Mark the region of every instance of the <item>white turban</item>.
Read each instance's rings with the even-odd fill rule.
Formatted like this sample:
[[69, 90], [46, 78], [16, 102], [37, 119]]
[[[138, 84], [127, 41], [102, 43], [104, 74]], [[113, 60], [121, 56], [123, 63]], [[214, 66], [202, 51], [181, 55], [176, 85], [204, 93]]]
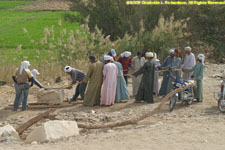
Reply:
[[122, 57], [130, 57], [131, 56], [131, 52], [127, 51], [126, 51], [122, 53], [121, 56]]
[[26, 72], [30, 72], [30, 70], [28, 68], [30, 65], [29, 61], [23, 61], [21, 64], [20, 70], [19, 73], [22, 74], [22, 71], [25, 70]]
[[104, 55], [104, 60], [111, 60], [112, 58], [112, 57], [108, 55]]
[[64, 70], [67, 74], [68, 73], [72, 71], [72, 67], [68, 66], [65, 66]]
[[173, 50], [172, 48], [170, 51], [170, 54], [174, 54], [175, 52], [174, 48]]
[[154, 54], [151, 52], [146, 52], [145, 56], [146, 54], [146, 57], [154, 57]]
[[191, 47], [190, 46], [186, 46], [188, 47], [185, 47], [185, 51], [191, 51]]
[[36, 78], [36, 76], [40, 74], [37, 69], [33, 69], [31, 72], [34, 78]]
[[109, 52], [113, 55], [112, 56], [116, 57], [117, 54], [116, 53], [115, 49], [111, 49]]
[[201, 62], [204, 63], [205, 56], [203, 55], [205, 54], [198, 54], [197, 58], [203, 61]]

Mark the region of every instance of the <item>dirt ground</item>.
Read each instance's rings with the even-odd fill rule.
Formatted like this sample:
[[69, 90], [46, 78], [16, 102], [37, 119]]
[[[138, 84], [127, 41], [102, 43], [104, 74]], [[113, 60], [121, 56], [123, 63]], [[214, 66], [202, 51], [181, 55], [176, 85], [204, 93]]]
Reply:
[[[177, 103], [173, 112], [169, 112], [168, 102], [160, 112], [151, 117], [144, 120], [135, 125], [131, 125], [110, 129], [88, 130], [80, 130], [80, 136], [62, 139], [54, 142], [50, 142], [34, 144], [25, 144], [22, 142], [4, 143], [0, 143], [0, 149], [9, 149], [37, 150], [41, 149], [52, 150], [50, 149], [59, 150], [63, 149], [72, 150], [84, 150], [88, 149], [97, 150], [119, 149], [124, 150], [151, 149], [158, 150], [162, 150], [166, 149], [171, 150], [223, 150], [225, 149], [225, 114], [219, 113], [217, 106], [217, 102], [213, 96], [214, 91], [219, 91], [220, 80], [216, 78], [212, 78], [212, 75], [219, 74], [221, 70], [225, 70], [225, 64], [206, 64], [204, 82], [204, 98], [203, 103], [196, 103], [196, 102], [189, 106], [185, 104]], [[101, 124], [129, 119], [150, 111], [157, 107], [160, 103], [162, 97], [155, 97], [155, 104], [136, 104], [132, 98], [126, 103], [122, 103], [116, 104], [110, 107], [102, 107], [98, 106], [94, 107], [85, 107], [80, 104], [72, 107], [59, 109], [55, 112], [57, 119], [74, 120], [78, 122], [89, 124]], [[13, 103], [15, 92], [12, 85], [8, 85], [0, 87], [1, 98], [0, 96], [0, 126], [3, 126], [8, 123], [15, 127], [17, 127], [34, 116], [47, 110], [30, 110], [23, 112], [22, 111], [14, 112], [4, 109], [8, 104]], [[37, 87], [30, 89], [29, 102], [35, 102], [38, 89]], [[47, 120], [41, 121], [33, 126], [24, 133], [24, 138], [31, 130], [40, 125]], [[66, 90], [66, 98], [73, 95], [74, 90]], [[64, 81], [58, 85], [52, 84], [48, 86], [60, 86], [68, 82]], [[130, 83], [129, 90], [132, 90]]]

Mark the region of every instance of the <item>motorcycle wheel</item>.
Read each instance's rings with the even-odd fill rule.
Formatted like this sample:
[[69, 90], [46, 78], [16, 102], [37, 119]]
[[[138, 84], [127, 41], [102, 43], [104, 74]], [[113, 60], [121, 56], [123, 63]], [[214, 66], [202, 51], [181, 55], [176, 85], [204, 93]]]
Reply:
[[218, 104], [218, 108], [220, 112], [225, 113], [225, 106], [223, 106], [221, 105], [222, 99], [223, 98], [219, 99]]
[[169, 103], [170, 112], [172, 112], [174, 108], [178, 97], [174, 94], [174, 95], [170, 97], [170, 105]]

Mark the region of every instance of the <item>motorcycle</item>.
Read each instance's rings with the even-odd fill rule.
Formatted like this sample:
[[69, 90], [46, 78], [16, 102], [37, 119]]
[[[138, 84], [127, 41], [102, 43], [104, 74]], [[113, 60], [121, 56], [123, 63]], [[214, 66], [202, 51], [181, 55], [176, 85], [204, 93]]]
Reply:
[[218, 107], [219, 111], [224, 113], [225, 111], [225, 77], [222, 77], [222, 83], [218, 86], [220, 86], [220, 91], [219, 92], [215, 92], [214, 95], [214, 96], [218, 102]]
[[[183, 103], [184, 101], [187, 105], [191, 105], [193, 101], [194, 97], [193, 87], [191, 87], [184, 90], [185, 91], [175, 93], [174, 95], [170, 97], [170, 102], [169, 107], [171, 112], [173, 110], [177, 101], [181, 101]], [[171, 70], [170, 73], [169, 77], [173, 79], [175, 81], [172, 81], [173, 89], [174, 90], [178, 88], [187, 86], [189, 84], [187, 83], [193, 82], [192, 80], [183, 82], [181, 81], [177, 81], [175, 77], [173, 76]]]

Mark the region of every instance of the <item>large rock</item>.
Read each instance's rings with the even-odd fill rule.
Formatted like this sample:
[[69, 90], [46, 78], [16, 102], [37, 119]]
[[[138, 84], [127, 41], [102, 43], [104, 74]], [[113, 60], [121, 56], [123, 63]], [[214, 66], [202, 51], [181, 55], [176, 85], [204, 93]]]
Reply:
[[0, 128], [0, 142], [9, 142], [16, 141], [20, 141], [20, 138], [18, 134], [14, 128], [10, 125], [6, 125], [6, 126]]
[[26, 140], [27, 143], [31, 143], [34, 141], [41, 142], [52, 141], [65, 137], [69, 137], [79, 135], [79, 130], [76, 121], [62, 121], [57, 120], [53, 121], [49, 121], [45, 123], [41, 126], [32, 131], [30, 135], [29, 134]]
[[59, 104], [63, 102], [64, 98], [64, 90], [62, 89], [50, 89], [44, 90], [46, 89], [40, 89], [37, 94], [38, 102], [39, 103], [44, 103], [55, 104]]

